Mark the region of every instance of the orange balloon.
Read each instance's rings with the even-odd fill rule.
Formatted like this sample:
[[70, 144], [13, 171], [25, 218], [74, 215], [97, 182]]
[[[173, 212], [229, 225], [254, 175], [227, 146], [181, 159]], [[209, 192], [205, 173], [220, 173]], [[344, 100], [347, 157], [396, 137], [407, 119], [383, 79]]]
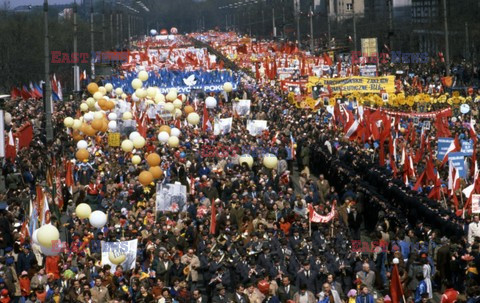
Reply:
[[108, 101], [102, 98], [98, 100], [98, 105], [102, 108], [106, 106], [107, 102]]
[[150, 167], [159, 166], [161, 161], [161, 160], [160, 156], [156, 153], [152, 153], [148, 155], [146, 159]]
[[106, 105], [107, 110], [111, 110], [115, 108], [115, 103], [113, 101], [109, 100]]
[[88, 136], [94, 136], [96, 134], [97, 130], [95, 130], [92, 126], [88, 125], [85, 131], [85, 134]]
[[149, 168], [149, 172], [153, 175], [154, 179], [158, 179], [162, 177], [163, 173], [163, 172], [159, 166], [154, 166]]
[[102, 124], [101, 131], [103, 132], [107, 132], [108, 130], [108, 122], [104, 119], [102, 120]]
[[159, 128], [159, 132], [165, 131], [166, 132], [170, 135], [171, 133], [171, 128], [167, 125], [163, 125]]
[[84, 122], [84, 124], [83, 122], [80, 128], [80, 131], [85, 134], [86, 133], [86, 129], [87, 129], [89, 125], [88, 124]]
[[101, 119], [96, 119], [92, 121], [91, 126], [93, 129], [98, 131], [102, 129], [103, 124], [103, 120]]
[[92, 82], [88, 84], [87, 89], [89, 92], [89, 93], [93, 95], [94, 93], [98, 91], [98, 86], [97, 84]]
[[146, 186], [153, 182], [154, 178], [151, 172], [147, 171], [142, 171], [139, 175], [139, 182], [144, 186]]
[[79, 149], [76, 153], [76, 158], [80, 161], [82, 161], [88, 159], [89, 155], [89, 152], [85, 149]]
[[194, 108], [192, 106], [188, 105], [184, 107], [184, 111], [186, 115], [190, 114], [190, 113], [194, 112]]
[[80, 131], [76, 131], [76, 130], [72, 132], [72, 136], [74, 141], [78, 141], [83, 139], [83, 136], [78, 132]]

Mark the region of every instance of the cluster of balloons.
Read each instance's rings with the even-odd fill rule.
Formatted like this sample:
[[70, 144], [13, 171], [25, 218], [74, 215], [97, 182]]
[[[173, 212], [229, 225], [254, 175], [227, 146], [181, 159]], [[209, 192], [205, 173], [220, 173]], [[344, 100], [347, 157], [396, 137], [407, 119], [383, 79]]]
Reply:
[[91, 225], [97, 228], [101, 228], [105, 226], [107, 222], [107, 215], [103, 212], [98, 210], [92, 212], [91, 208], [88, 204], [84, 203], [80, 203], [76, 208], [76, 215], [81, 219], [86, 219], [88, 218]]
[[149, 166], [149, 170], [145, 170], [140, 173], [139, 176], [139, 182], [144, 186], [146, 186], [152, 183], [155, 179], [159, 179], [163, 176], [163, 172], [160, 167], [161, 159], [161, 157], [156, 153], [151, 153], [147, 155], [146, 160]]
[[[277, 168], [278, 160], [276, 156], [272, 154], [265, 154], [263, 157], [263, 164], [266, 168], [271, 169]], [[244, 154], [239, 157], [239, 163], [241, 164], [246, 163], [250, 168], [253, 166], [254, 160], [252, 156], [248, 154]]]

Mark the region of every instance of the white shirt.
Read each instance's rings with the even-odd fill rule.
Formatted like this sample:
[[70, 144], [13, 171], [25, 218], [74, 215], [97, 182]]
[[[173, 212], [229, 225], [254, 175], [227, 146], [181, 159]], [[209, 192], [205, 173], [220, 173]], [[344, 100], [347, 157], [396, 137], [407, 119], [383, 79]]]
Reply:
[[472, 222], [469, 224], [468, 237], [468, 241], [471, 245], [474, 241], [475, 236], [476, 237], [480, 237], [480, 223]]

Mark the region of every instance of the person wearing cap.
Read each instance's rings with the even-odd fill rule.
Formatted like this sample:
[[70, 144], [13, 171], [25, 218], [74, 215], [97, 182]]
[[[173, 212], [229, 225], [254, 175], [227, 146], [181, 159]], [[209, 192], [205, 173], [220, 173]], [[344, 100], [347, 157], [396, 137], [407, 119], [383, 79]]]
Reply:
[[216, 285], [215, 289], [216, 293], [212, 298], [212, 303], [223, 303], [227, 302], [228, 299], [225, 287], [220, 283]]
[[31, 268], [33, 263], [36, 262], [34, 253], [30, 250], [30, 245], [26, 244], [25, 244], [22, 249], [17, 258], [17, 266], [16, 268], [17, 272], [29, 271]]
[[302, 264], [303, 266], [301, 270], [297, 275], [296, 285], [299, 290], [301, 285], [306, 285], [307, 289], [314, 294], [317, 293], [318, 285], [317, 286], [318, 280], [318, 272], [315, 271], [311, 269], [310, 261], [307, 259], [305, 259]]

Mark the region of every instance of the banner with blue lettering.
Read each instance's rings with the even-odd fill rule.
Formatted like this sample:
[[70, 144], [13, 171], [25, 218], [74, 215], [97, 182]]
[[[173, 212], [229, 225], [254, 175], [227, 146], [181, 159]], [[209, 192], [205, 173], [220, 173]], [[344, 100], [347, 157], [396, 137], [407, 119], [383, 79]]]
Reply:
[[472, 156], [473, 154], [473, 141], [471, 140], [467, 140], [469, 141], [461, 141], [461, 152], [464, 153], [465, 156]]
[[466, 172], [464, 158], [465, 155], [461, 152], [452, 152], [448, 154], [448, 159], [459, 174], [460, 179], [461, 178], [465, 178], [466, 176]]
[[[200, 70], [187, 72], [183, 71], [175, 71], [163, 69], [157, 71], [149, 72], [149, 79], [143, 83], [143, 87], [158, 87], [162, 94], [166, 94], [173, 88], [175, 88], [179, 94], [187, 94], [192, 90], [202, 90], [207, 93], [214, 92], [219, 92], [223, 91], [223, 85], [226, 81], [232, 83], [233, 90], [236, 90], [238, 86], [240, 78], [237, 74], [227, 70], [204, 71]], [[109, 82], [113, 85], [114, 88], [120, 87], [128, 94], [132, 94], [136, 91], [132, 88], [131, 83], [138, 76], [134, 73], [127, 73], [129, 74], [118, 76], [113, 76], [109, 79], [105, 80], [105, 84]]]
[[438, 141], [437, 155], [437, 159], [440, 161], [443, 161], [445, 155], [449, 147], [453, 141], [455, 139], [451, 138], [439, 138]]

